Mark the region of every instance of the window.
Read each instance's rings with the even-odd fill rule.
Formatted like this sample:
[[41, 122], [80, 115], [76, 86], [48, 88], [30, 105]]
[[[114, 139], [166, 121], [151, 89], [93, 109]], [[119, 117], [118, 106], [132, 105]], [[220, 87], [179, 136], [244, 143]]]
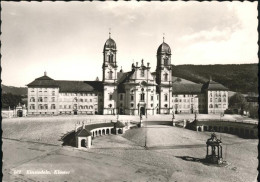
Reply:
[[153, 101], [153, 96], [151, 96], [151, 101]]
[[76, 97], [72, 100], [75, 102], [77, 102], [77, 98]]
[[113, 63], [113, 54], [109, 54], [111, 55], [108, 55], [108, 61], [109, 63]]
[[109, 75], [109, 79], [112, 79], [113, 77], [113, 71], [109, 71], [108, 73]]
[[134, 107], [134, 105], [135, 104], [131, 103], [131, 107]]
[[168, 58], [164, 58], [164, 65], [167, 66], [168, 64]]
[[68, 108], [66, 107], [68, 106], [64, 105], [64, 109]]
[[153, 104], [151, 104], [151, 107], [153, 107]]
[[80, 102], [83, 102], [83, 99], [80, 99]]
[[55, 97], [52, 97], [51, 101], [52, 99], [52, 102], [55, 102]]
[[223, 102], [226, 102], [226, 98], [223, 98]]
[[43, 102], [43, 101], [42, 97], [39, 97], [38, 100], [38, 102]]
[[109, 94], [109, 100], [112, 100], [112, 94]]
[[90, 99], [90, 102], [92, 102], [92, 99]]
[[168, 99], [168, 95], [165, 95], [165, 101], [169, 100]]
[[44, 106], [44, 109], [48, 109], [48, 105], [46, 103]]
[[134, 99], [134, 96], [133, 95], [129, 96], [131, 97], [131, 101], [135, 100]]
[[55, 104], [52, 104], [51, 107], [51, 109], [55, 109]]
[[53, 90], [52, 93], [53, 97], [55, 94], [55, 90]]
[[88, 109], [88, 107], [89, 106], [85, 105], [85, 109]]
[[60, 109], [62, 109], [62, 105], [60, 105]]
[[164, 75], [164, 81], [168, 81], [168, 74], [166, 72]]
[[176, 97], [174, 101], [177, 102], [178, 102], [178, 99]]
[[42, 104], [38, 105], [38, 109], [43, 109], [42, 105], [40, 105]]
[[210, 102], [212, 102], [212, 98], [210, 98]]
[[48, 98], [46, 97], [44, 97], [44, 102], [47, 102], [48, 100]]
[[34, 90], [34, 89], [32, 89], [31, 91], [33, 94]]
[[144, 70], [142, 68], [140, 76], [143, 77], [144, 77]]
[[209, 108], [213, 108], [213, 105], [211, 104], [210, 103]]
[[71, 106], [71, 105], [69, 105], [68, 107], [70, 110]]
[[167, 104], [164, 105], [166, 109], [168, 106]]
[[35, 105], [33, 103], [30, 107], [30, 109], [35, 109]]
[[143, 93], [141, 94], [140, 95], [140, 101], [144, 101], [145, 99], [145, 94]]
[[219, 105], [215, 104], [215, 108], [218, 108], [218, 106]]
[[33, 97], [31, 97], [30, 101], [33, 102], [35, 102], [35, 98]]
[[219, 97], [218, 102], [221, 102], [221, 98], [220, 99]]
[[191, 102], [193, 102], [193, 98], [191, 98]]
[[123, 105], [124, 104], [120, 103], [120, 107], [123, 107]]
[[124, 95], [120, 94], [120, 100], [123, 100], [123, 96]]

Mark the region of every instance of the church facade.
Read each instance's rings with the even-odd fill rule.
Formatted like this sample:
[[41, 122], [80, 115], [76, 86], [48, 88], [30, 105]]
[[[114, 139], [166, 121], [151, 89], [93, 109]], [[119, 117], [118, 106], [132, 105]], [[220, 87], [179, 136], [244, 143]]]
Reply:
[[155, 72], [152, 72], [149, 62], [145, 63], [144, 60], [132, 64], [130, 71], [124, 72], [122, 69], [118, 70], [117, 51], [117, 47], [115, 41], [110, 37], [105, 43], [103, 50], [103, 63], [102, 67], [103, 75], [102, 81], [73, 81], [55, 80], [47, 76], [45, 71], [44, 76], [37, 78], [32, 82], [28, 84], [28, 115], [57, 115], [68, 114], [72, 115], [81, 114], [109, 114], [144, 115], [190, 113], [223, 113], [228, 107], [228, 89], [219, 83], [215, 82], [210, 79], [206, 84], [199, 84], [186, 80], [178, 78], [172, 76], [172, 70], [171, 49], [169, 45], [163, 41], [157, 50], [157, 64]]

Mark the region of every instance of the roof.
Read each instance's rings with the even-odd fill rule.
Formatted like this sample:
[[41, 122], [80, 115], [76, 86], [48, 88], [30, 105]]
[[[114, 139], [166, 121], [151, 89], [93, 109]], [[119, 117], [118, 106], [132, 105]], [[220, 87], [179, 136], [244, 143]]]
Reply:
[[181, 84], [175, 83], [173, 84], [172, 85], [172, 93], [175, 94], [194, 94], [201, 93], [202, 88], [202, 84]]
[[158, 48], [157, 51], [157, 55], [163, 53], [171, 54], [171, 49], [169, 45], [167, 43], [163, 42]]
[[56, 81], [60, 89], [60, 92], [87, 92], [94, 91], [94, 88], [90, 85], [86, 83], [83, 82], [85, 81], [64, 81], [58, 80]]
[[113, 127], [114, 125], [114, 123], [110, 122], [112, 123], [100, 123], [96, 124], [86, 125], [85, 128], [90, 131], [97, 128], [108, 127]]
[[121, 128], [125, 127], [125, 124], [120, 121], [117, 121], [115, 124], [115, 125], [117, 128]]
[[86, 137], [87, 136], [91, 136], [91, 132], [89, 132], [89, 131], [85, 129], [82, 129], [76, 132], [76, 136]]
[[39, 87], [58, 87], [58, 85], [56, 81], [51, 78], [47, 76], [43, 76], [38, 78], [37, 78], [32, 82], [27, 85], [27, 86], [32, 87], [38, 86]]
[[32, 82], [27, 85], [29, 87], [52, 87], [58, 87], [60, 90], [60, 92], [84, 92], [103, 91], [103, 85], [102, 81], [77, 81], [59, 80], [54, 80], [51, 78], [47, 76], [43, 76], [36, 79]]
[[109, 38], [105, 43], [103, 51], [105, 51], [107, 49], [112, 49], [116, 50], [116, 44], [114, 40], [109, 37]]
[[228, 90], [228, 88], [227, 88], [223, 85], [214, 81], [211, 80], [209, 81], [203, 85], [203, 88], [209, 90]]

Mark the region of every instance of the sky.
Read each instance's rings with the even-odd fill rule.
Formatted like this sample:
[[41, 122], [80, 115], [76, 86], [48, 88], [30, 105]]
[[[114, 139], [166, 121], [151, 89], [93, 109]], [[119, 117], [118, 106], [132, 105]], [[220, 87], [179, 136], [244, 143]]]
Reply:
[[193, 64], [231, 64], [258, 63], [258, 47], [257, 43], [258, 37], [257, 2], [175, 2], [138, 2], [134, 1], [110, 2], [2, 2], [2, 8], [1, 17], [2, 21], [1, 50], [2, 57], [1, 62], [2, 70], [1, 77], [3, 85], [23, 87], [37, 78], [43, 76], [45, 70], [49, 77], [58, 80], [95, 80], [97, 76], [102, 80], [103, 46], [109, 35], [109, 29], [111, 29], [111, 38], [115, 40], [118, 49], [117, 56], [118, 67], [130, 72], [132, 62], [140, 62], [143, 58], [145, 63], [149, 61], [153, 72], [156, 67], [156, 51], [165, 36], [165, 41], [172, 49], [172, 65]]

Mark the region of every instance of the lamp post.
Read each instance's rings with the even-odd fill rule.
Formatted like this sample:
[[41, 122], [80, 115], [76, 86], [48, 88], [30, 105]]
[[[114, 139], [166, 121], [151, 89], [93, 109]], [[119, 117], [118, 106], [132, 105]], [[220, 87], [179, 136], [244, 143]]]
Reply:
[[172, 125], [175, 126], [175, 121], [174, 123], [175, 118], [174, 111], [172, 111]]

